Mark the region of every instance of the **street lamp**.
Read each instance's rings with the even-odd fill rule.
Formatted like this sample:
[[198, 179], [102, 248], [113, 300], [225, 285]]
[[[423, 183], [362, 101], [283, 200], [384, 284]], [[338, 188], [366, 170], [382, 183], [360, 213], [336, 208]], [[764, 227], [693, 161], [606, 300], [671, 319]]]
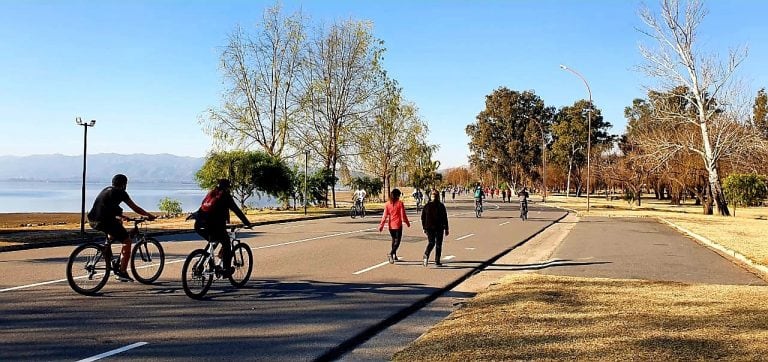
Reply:
[[79, 126], [83, 126], [84, 130], [84, 140], [83, 163], [82, 190], [81, 191], [81, 215], [80, 226], [81, 238], [85, 239], [84, 219], [85, 221], [85, 201], [86, 179], [86, 166], [87, 144], [87, 131], [89, 127], [94, 127], [96, 122], [94, 119], [89, 122], [83, 122], [81, 117], [76, 117], [76, 124]]
[[304, 152], [305, 156], [305, 165], [304, 186], [304, 215], [307, 215], [307, 207], [308, 199], [307, 188], [308, 166], [308, 157], [310, 152], [309, 150], [305, 150]]
[[591, 123], [592, 101], [592, 97], [591, 90], [587, 81], [581, 74], [574, 70], [566, 66], [561, 64], [560, 68], [564, 70], [572, 73], [579, 77], [584, 83], [587, 89], [589, 97], [589, 108], [587, 114], [588, 126], [587, 161], [587, 214], [590, 209], [590, 164], [591, 142]]
[[542, 140], [542, 180], [543, 184], [542, 193], [542, 202], [546, 201], [547, 188], [546, 177], [546, 141], [543, 124], [543, 120], [539, 119], [536, 123], [540, 129]]

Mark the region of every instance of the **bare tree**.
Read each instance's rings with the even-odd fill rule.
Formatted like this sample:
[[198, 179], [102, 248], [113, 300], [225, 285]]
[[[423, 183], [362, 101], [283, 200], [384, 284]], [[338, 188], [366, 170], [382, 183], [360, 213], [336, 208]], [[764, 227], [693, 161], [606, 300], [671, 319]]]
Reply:
[[280, 7], [276, 6], [265, 10], [261, 24], [257, 24], [255, 34], [249, 34], [239, 27], [229, 36], [229, 44], [224, 48], [221, 58], [221, 68], [224, 80], [228, 87], [223, 97], [223, 103], [220, 109], [208, 109], [200, 121], [206, 125], [206, 129], [219, 144], [234, 145], [239, 148], [248, 148], [255, 144], [270, 155], [281, 157], [285, 146], [289, 127], [295, 119], [299, 110], [299, 103], [294, 95], [300, 92], [297, 88], [305, 37], [304, 24], [305, 20], [299, 12], [287, 17], [282, 16]]
[[[314, 33], [316, 37], [310, 40], [301, 79], [305, 92], [301, 100], [306, 108], [303, 122], [297, 127], [296, 132], [303, 147], [310, 149], [321, 158], [325, 168], [331, 170], [335, 178], [338, 167], [345, 159], [353, 144], [352, 134], [359, 124], [375, 107], [376, 96], [381, 92], [383, 72], [380, 67], [380, 59], [383, 52], [382, 43], [372, 35], [372, 26], [370, 22], [348, 20], [336, 23], [325, 29], [321, 29]], [[332, 188], [334, 208], [336, 206], [335, 189]]]
[[659, 142], [654, 149], [659, 158], [671, 158], [674, 153], [683, 150], [689, 150], [699, 155], [703, 160], [713, 198], [721, 215], [730, 215], [721, 186], [718, 161], [749, 141], [738, 136], [732, 125], [739, 122], [738, 112], [727, 114], [716, 104], [729, 105], [731, 110], [737, 110], [740, 106], [737, 97], [739, 90], [733, 74], [747, 56], [747, 48], [731, 50], [726, 61], [721, 63], [716, 57], [704, 55], [695, 47], [698, 36], [698, 29], [707, 13], [700, 0], [689, 0], [683, 10], [679, 0], [662, 0], [660, 20], [647, 8], [642, 9], [640, 17], [650, 30], [642, 32], [658, 42], [656, 50], [641, 46], [640, 50], [647, 63], [639, 67], [648, 75], [658, 80], [662, 92], [682, 86], [686, 87], [689, 91], [674, 96], [684, 98], [695, 110], [694, 114], [666, 112], [657, 114], [658, 117], [689, 124], [696, 129], [696, 133], [680, 134], [677, 140], [666, 137], [658, 137]]

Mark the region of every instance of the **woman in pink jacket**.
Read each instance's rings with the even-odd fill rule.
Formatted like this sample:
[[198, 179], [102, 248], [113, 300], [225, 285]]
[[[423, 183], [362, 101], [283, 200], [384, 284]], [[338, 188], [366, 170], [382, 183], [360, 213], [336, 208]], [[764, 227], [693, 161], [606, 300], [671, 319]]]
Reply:
[[398, 260], [396, 253], [401, 241], [402, 236], [403, 222], [410, 228], [410, 222], [407, 217], [403, 203], [399, 200], [401, 193], [399, 189], [396, 188], [391, 191], [390, 200], [386, 205], [379, 227], [379, 231], [381, 232], [387, 219], [389, 218], [389, 222], [388, 226], [390, 234], [392, 238], [392, 243], [391, 250], [388, 256], [389, 263], [391, 264]]

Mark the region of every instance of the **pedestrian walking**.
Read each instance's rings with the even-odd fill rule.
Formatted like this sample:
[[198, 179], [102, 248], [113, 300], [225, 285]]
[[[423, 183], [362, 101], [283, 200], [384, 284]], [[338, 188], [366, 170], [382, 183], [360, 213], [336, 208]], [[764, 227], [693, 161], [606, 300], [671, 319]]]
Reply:
[[402, 239], [403, 223], [410, 227], [410, 222], [407, 217], [403, 203], [400, 201], [401, 191], [396, 188], [391, 191], [390, 197], [390, 201], [386, 203], [385, 209], [380, 222], [379, 229], [380, 233], [388, 219], [388, 228], [392, 239], [391, 250], [388, 255], [389, 264], [393, 264], [398, 258], [396, 253]]
[[433, 200], [424, 206], [421, 216], [421, 220], [423, 228], [428, 240], [428, 244], [423, 257], [423, 266], [427, 268], [430, 255], [433, 249], [435, 250], [435, 266], [442, 266], [441, 260], [443, 236], [449, 236], [449, 229], [447, 213], [444, 203], [439, 202], [439, 195], [437, 190], [433, 190]]

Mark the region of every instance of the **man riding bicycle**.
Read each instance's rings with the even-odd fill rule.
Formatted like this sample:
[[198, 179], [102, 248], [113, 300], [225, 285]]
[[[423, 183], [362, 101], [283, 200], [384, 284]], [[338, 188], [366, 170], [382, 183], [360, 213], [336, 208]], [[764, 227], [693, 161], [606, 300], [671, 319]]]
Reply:
[[246, 228], [251, 228], [251, 223], [237, 205], [230, 193], [231, 182], [226, 179], [221, 179], [217, 181], [217, 186], [207, 194], [196, 214], [194, 228], [197, 233], [205, 239], [210, 242], [211, 240], [218, 241], [221, 246], [221, 258], [223, 262], [222, 276], [229, 277], [234, 271], [232, 265], [231, 244], [226, 226], [229, 221], [229, 211], [232, 210], [238, 218], [242, 221]]
[[474, 194], [474, 198], [476, 207], [480, 206], [482, 211], [483, 202], [483, 198], [485, 197], [485, 194], [481, 186], [478, 184], [475, 189]]
[[521, 215], [523, 213], [523, 209], [527, 211], [529, 194], [526, 187], [525, 187], [518, 193], [518, 197], [520, 202]]
[[354, 198], [354, 202], [356, 207], [360, 208], [364, 207], [364, 200], [366, 196], [366, 191], [361, 188], [358, 188], [355, 192], [353, 198]]
[[146, 217], [151, 221], [157, 218], [133, 202], [126, 191], [128, 178], [122, 174], [117, 174], [112, 179], [112, 185], [105, 188], [98, 194], [91, 209], [87, 215], [90, 226], [94, 229], [104, 232], [113, 240], [120, 241], [122, 245], [119, 270], [114, 274], [119, 281], [128, 282], [134, 280], [127, 274], [127, 269], [130, 258], [132, 240], [127, 230], [123, 227], [122, 222], [123, 217], [122, 209], [119, 205], [124, 202], [135, 212]]
[[423, 200], [423, 195], [421, 191], [417, 188], [416, 188], [412, 194], [413, 195], [411, 195], [416, 203], [417, 207], [418, 207], [422, 204]]

